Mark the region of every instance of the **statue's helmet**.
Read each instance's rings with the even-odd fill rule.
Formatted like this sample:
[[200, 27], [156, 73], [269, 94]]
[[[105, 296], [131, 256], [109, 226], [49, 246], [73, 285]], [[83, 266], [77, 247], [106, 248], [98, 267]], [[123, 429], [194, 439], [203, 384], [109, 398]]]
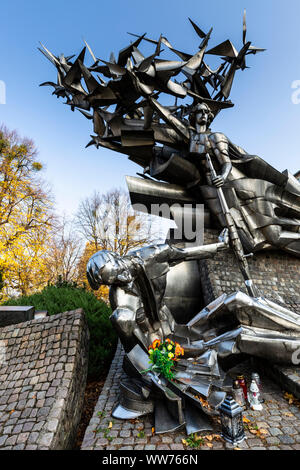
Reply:
[[87, 275], [88, 281], [92, 289], [96, 290], [99, 289], [100, 285], [109, 285], [113, 284], [118, 275], [124, 268], [124, 264], [121, 257], [117, 253], [107, 250], [103, 250], [96, 253], [92, 256], [88, 262], [87, 267]]

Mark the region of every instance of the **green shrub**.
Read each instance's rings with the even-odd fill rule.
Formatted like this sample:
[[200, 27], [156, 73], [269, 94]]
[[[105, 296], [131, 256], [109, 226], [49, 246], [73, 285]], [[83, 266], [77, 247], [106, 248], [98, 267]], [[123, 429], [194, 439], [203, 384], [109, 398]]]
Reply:
[[47, 310], [50, 316], [52, 315], [79, 308], [83, 309], [86, 315], [90, 333], [89, 366], [89, 379], [97, 378], [106, 372], [109, 366], [116, 347], [117, 337], [109, 319], [112, 310], [104, 302], [97, 299], [94, 294], [83, 289], [69, 286], [63, 287], [51, 286], [47, 286], [40, 292], [29, 296], [10, 299], [3, 305], [30, 305], [34, 306], [36, 310]]

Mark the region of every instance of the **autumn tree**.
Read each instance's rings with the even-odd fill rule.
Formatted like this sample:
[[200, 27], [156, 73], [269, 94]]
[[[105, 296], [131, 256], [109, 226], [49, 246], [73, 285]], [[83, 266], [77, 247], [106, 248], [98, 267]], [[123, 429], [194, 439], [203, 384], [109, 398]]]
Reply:
[[[89, 259], [95, 252], [104, 249], [116, 252], [121, 255], [125, 255], [131, 250], [151, 243], [156, 237], [149, 216], [141, 213], [135, 213], [132, 208], [129, 195], [126, 191], [119, 189], [115, 189], [103, 194], [96, 192], [90, 197], [85, 199], [80, 203], [78, 211], [75, 217], [75, 222], [78, 230], [81, 234], [86, 242], [85, 249], [79, 264], [79, 279], [88, 286], [86, 275], [86, 266]], [[97, 292], [97, 296], [107, 300], [108, 294], [108, 289], [104, 286]]]
[[54, 218], [52, 207], [52, 198], [46, 183], [41, 178], [42, 163], [37, 159], [37, 152], [33, 142], [28, 139], [23, 139], [15, 132], [10, 132], [3, 125], [0, 129], [0, 270], [3, 284], [2, 295], [2, 300], [7, 298], [9, 294], [16, 293], [27, 294], [33, 289], [45, 282], [46, 268], [44, 260], [49, 234]]
[[103, 194], [96, 192], [90, 197], [81, 202], [75, 218], [75, 222], [79, 232], [82, 234], [87, 243], [93, 243], [96, 251], [103, 249], [114, 251], [124, 256], [128, 251], [150, 243], [155, 237], [153, 231], [150, 217], [144, 214], [134, 212], [130, 200], [128, 192], [121, 189], [115, 189]]
[[54, 284], [58, 282], [65, 283], [78, 283], [80, 280], [78, 269], [78, 264], [81, 258], [83, 249], [83, 244], [76, 231], [73, 222], [65, 217], [60, 218], [62, 219], [56, 221], [51, 232], [46, 256], [45, 257], [45, 264], [47, 271], [47, 276], [48, 282]]

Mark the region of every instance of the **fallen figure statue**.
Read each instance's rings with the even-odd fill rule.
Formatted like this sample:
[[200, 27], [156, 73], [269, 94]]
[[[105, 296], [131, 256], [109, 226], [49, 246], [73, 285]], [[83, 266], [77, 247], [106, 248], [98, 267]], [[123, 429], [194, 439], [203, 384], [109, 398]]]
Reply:
[[[214, 415], [233, 386], [219, 364], [219, 359], [244, 353], [268, 359], [275, 362], [291, 363], [293, 351], [300, 346], [300, 315], [260, 296], [254, 297], [241, 291], [223, 295], [208, 305], [186, 323], [179, 323], [175, 321], [165, 301], [167, 274], [171, 267], [186, 260], [212, 258], [217, 252], [229, 249], [229, 234], [226, 228], [219, 237], [219, 243], [183, 249], [170, 244], [153, 245], [133, 251], [122, 257], [114, 253], [103, 250], [93, 255], [87, 264], [87, 276], [92, 289], [98, 289], [102, 284], [110, 286], [110, 300], [113, 310], [111, 319], [126, 352], [123, 367], [127, 377], [121, 381], [119, 402], [113, 411], [113, 417], [120, 419], [131, 419], [155, 412], [155, 433], [171, 432], [185, 426], [187, 434], [203, 431], [210, 431], [212, 427], [209, 415]], [[155, 339], [162, 341], [167, 339], [179, 343], [184, 350], [184, 357], [177, 361], [173, 379], [168, 379], [156, 371], [149, 369], [149, 348]], [[172, 280], [179, 285], [183, 280], [177, 276]]]

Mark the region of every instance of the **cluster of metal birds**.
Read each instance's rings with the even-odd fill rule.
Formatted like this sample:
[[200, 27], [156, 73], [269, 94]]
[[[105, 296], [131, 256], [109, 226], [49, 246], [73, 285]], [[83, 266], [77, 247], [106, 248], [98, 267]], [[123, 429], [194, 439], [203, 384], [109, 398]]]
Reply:
[[[66, 98], [66, 102], [73, 111], [76, 107], [89, 119], [93, 120], [95, 136], [89, 144], [102, 145], [122, 152], [112, 144], [121, 142], [121, 148], [136, 146], [154, 145], [153, 139], [147, 130], [155, 131], [154, 141], [169, 145], [174, 143], [174, 139], [162, 128], [167, 126], [159, 122], [160, 116], [149, 104], [148, 97], [156, 99], [163, 93], [175, 98], [174, 105], [166, 107], [171, 115], [184, 121], [193, 110], [196, 103], [203, 102], [207, 103], [215, 117], [223, 109], [234, 105], [229, 99], [236, 71], [247, 69], [246, 56], [266, 50], [252, 46], [246, 38], [246, 16], [244, 12], [243, 25], [243, 47], [238, 51], [229, 39], [210, 49], [208, 45], [212, 32], [212, 27], [206, 34], [193, 20], [189, 20], [197, 35], [201, 41], [197, 53], [191, 54], [174, 48], [167, 38], [161, 35], [158, 40], [150, 39], [144, 34], [140, 36], [130, 33], [136, 39], [118, 53], [118, 60], [112, 52], [109, 61], [97, 58], [88, 44], [84, 48], [77, 57], [61, 55], [57, 57], [44, 46], [40, 50], [57, 68], [57, 83], [45, 82], [41, 86], [49, 85], [54, 87], [53, 95]], [[155, 49], [150, 56], [145, 57], [138, 47], [144, 41], [154, 44]], [[212, 71], [206, 60], [211, 55], [220, 56], [221, 62], [218, 68]], [[177, 56], [179, 60], [167, 60], [160, 58], [164, 47]], [[89, 67], [84, 64], [86, 49], [88, 48], [94, 63]], [[183, 101], [178, 105], [178, 99], [184, 100], [190, 97], [190, 103]], [[130, 127], [128, 135], [126, 135], [126, 124]], [[134, 140], [132, 135], [131, 131], [135, 131]], [[125, 127], [122, 121], [126, 118]]]

